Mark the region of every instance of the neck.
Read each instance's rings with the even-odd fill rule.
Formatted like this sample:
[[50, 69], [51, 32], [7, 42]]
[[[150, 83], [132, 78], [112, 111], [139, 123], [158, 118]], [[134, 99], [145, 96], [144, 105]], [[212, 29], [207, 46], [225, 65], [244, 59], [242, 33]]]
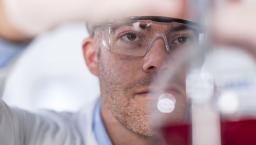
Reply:
[[119, 122], [113, 115], [107, 106], [102, 104], [101, 109], [102, 116], [103, 118], [104, 124], [106, 127], [106, 129], [112, 141], [113, 145], [132, 145], [130, 144], [139, 145], [148, 145], [150, 141], [148, 140], [151, 140], [147, 137], [146, 137], [136, 134], [128, 129]]

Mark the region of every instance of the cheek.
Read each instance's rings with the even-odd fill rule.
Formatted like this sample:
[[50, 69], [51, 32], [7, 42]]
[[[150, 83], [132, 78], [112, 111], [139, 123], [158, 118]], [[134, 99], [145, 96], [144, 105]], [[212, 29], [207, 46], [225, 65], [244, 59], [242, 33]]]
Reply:
[[115, 56], [104, 58], [103, 60], [104, 70], [105, 74], [107, 74], [106, 79], [108, 79], [113, 84], [115, 84], [119, 86], [124, 87], [134, 82], [139, 75], [139, 73], [141, 70], [142, 69], [139, 61], [131, 58], [119, 56], [117, 56], [113, 55]]

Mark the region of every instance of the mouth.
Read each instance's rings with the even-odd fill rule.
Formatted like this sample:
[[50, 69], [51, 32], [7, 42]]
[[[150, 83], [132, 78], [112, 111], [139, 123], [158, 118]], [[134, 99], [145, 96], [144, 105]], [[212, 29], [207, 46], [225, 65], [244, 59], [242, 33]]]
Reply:
[[158, 96], [164, 93], [169, 93], [175, 96], [178, 95], [184, 95], [185, 90], [183, 90], [181, 86], [171, 86], [165, 89], [158, 89], [151, 87], [147, 87], [136, 92], [135, 95], [135, 96], [150, 97], [156, 98]]

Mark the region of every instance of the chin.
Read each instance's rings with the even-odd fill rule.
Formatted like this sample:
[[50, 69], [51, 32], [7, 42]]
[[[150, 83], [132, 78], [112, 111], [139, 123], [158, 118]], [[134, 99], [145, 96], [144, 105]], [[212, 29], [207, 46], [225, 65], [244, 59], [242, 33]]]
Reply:
[[151, 128], [138, 128], [140, 129], [136, 128], [131, 128], [130, 130], [136, 134], [143, 137], [152, 137], [153, 136], [153, 132]]
[[149, 115], [137, 115], [136, 117], [132, 118], [131, 117], [128, 123], [127, 121], [126, 127], [134, 133], [140, 136], [145, 137], [149, 137], [153, 136], [153, 131], [152, 127], [150, 123], [151, 122], [150, 117]]
[[[147, 137], [151, 137], [153, 134], [151, 123], [152, 123], [151, 112], [149, 105], [150, 105], [152, 100], [148, 99], [149, 97], [140, 96], [140, 97], [137, 96], [135, 97], [129, 94], [130, 95], [117, 95], [115, 96], [119, 96], [118, 98], [116, 97], [112, 97], [115, 99], [109, 100], [110, 107], [112, 113], [115, 117], [122, 125], [124, 127], [133, 133], [139, 136], [147, 138]], [[125, 98], [132, 98], [130, 99], [123, 99]], [[120, 97], [121, 96], [126, 96], [124, 97]], [[129, 96], [131, 97], [126, 97]]]

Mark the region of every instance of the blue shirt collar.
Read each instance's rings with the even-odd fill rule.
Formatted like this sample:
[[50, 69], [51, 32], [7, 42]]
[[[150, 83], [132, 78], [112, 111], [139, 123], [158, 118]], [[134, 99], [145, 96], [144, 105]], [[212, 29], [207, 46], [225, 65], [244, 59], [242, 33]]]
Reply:
[[100, 145], [112, 145], [112, 143], [104, 125], [100, 109], [100, 101], [98, 101], [96, 105], [95, 112], [94, 110], [93, 123], [93, 131], [95, 135], [97, 142]]

